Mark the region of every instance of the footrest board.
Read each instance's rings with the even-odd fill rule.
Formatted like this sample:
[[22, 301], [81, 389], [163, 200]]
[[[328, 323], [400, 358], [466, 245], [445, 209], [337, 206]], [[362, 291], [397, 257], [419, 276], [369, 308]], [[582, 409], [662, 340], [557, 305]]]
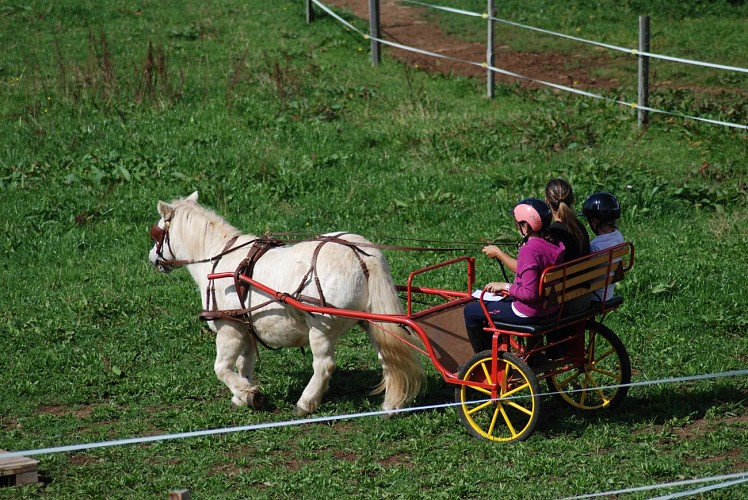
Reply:
[[16, 457], [4, 459], [3, 454], [8, 453], [4, 450], [0, 450], [0, 486], [14, 486], [18, 485], [31, 484], [39, 482], [37, 469], [38, 461], [25, 457]]

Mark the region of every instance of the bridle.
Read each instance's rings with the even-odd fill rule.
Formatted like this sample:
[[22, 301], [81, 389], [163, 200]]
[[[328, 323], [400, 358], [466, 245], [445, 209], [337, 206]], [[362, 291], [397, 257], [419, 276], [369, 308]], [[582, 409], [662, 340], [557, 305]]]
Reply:
[[170, 243], [169, 232], [170, 220], [166, 220], [164, 223], [164, 227], [159, 227], [157, 223], [152, 226], [150, 230], [150, 235], [156, 245], [156, 251], [157, 259], [155, 265], [158, 267], [174, 267], [188, 264], [191, 261], [168, 259], [166, 259], [163, 254], [164, 246], [168, 247], [169, 252], [173, 257], [174, 253]]
[[195, 260], [186, 260], [166, 259], [163, 254], [164, 245], [168, 248], [170, 255], [175, 256], [174, 252], [171, 247], [169, 235], [170, 220], [165, 220], [163, 229], [154, 223], [150, 230], [150, 235], [156, 245], [156, 252], [157, 258], [155, 265], [163, 269], [167, 267], [172, 268], [191, 264], [208, 262], [220, 257], [213, 257], [205, 259]]
[[155, 263], [157, 267], [163, 268], [167, 267], [171, 268], [194, 264], [210, 262], [214, 262], [214, 266], [225, 255], [253, 243], [256, 239], [251, 240], [240, 245], [233, 246], [239, 236], [232, 237], [226, 244], [223, 251], [214, 256], [206, 258], [194, 260], [190, 259], [188, 260], [166, 259], [163, 254], [164, 245], [168, 248], [170, 255], [175, 256], [170, 243], [169, 233], [170, 223], [171, 219], [164, 221], [164, 227], [159, 227], [157, 223], [153, 225], [150, 230], [150, 235], [156, 246], [156, 251], [157, 259]]

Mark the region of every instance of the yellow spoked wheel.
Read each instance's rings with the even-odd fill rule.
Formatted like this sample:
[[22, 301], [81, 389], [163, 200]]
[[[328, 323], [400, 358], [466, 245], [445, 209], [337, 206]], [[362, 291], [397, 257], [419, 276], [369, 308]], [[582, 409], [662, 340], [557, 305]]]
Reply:
[[[472, 435], [486, 440], [507, 442], [523, 440], [530, 436], [535, 428], [540, 410], [540, 391], [537, 379], [526, 363], [508, 352], [501, 352], [495, 377], [492, 373], [492, 357], [490, 351], [484, 351], [472, 357], [462, 368], [459, 375], [461, 380], [487, 384], [487, 388], [480, 387], [460, 386], [456, 389], [455, 394], [461, 421]], [[492, 398], [492, 386], [496, 388], [496, 400]]]
[[574, 407], [585, 410], [613, 409], [622, 402], [628, 391], [628, 386], [621, 387], [621, 384], [629, 384], [631, 380], [631, 369], [629, 356], [621, 340], [607, 327], [591, 320], [586, 327], [584, 364], [550, 377], [548, 383], [551, 390], [558, 393], [562, 400]]

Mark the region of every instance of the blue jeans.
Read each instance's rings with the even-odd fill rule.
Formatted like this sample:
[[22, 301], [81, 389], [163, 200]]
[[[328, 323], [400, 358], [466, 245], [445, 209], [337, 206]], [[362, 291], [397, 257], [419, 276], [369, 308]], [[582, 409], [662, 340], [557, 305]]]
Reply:
[[[491, 343], [492, 335], [482, 329], [488, 326], [488, 322], [480, 305], [480, 301], [476, 300], [466, 305], [464, 309], [464, 316], [468, 338], [475, 352], [477, 353], [491, 348]], [[510, 323], [521, 324], [530, 324], [538, 322], [538, 318], [532, 317], [525, 318], [516, 315], [511, 306], [512, 300], [505, 297], [505, 300], [486, 302], [486, 306], [492, 319]]]

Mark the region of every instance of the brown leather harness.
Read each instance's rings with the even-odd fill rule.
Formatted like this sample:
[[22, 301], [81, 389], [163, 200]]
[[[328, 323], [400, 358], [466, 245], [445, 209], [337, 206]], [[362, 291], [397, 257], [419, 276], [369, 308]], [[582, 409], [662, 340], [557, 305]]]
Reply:
[[[210, 280], [206, 292], [206, 308], [199, 314], [199, 318], [206, 321], [224, 320], [240, 322], [246, 327], [251, 334], [252, 338], [268, 349], [272, 349], [258, 335], [253, 325], [252, 312], [265, 307], [278, 299], [274, 297], [256, 305], [246, 306], [250, 291], [250, 284], [241, 277], [252, 278], [255, 266], [261, 257], [271, 249], [285, 245], [284, 241], [268, 236], [262, 236], [253, 241], [246, 258], [244, 258], [234, 271], [234, 284], [240, 303], [241, 307], [236, 309], [218, 309], [215, 288], [214, 280]], [[310, 267], [301, 280], [296, 290], [288, 295], [300, 301], [317, 304], [323, 307], [329, 306], [324, 296], [317, 269], [317, 259], [321, 249], [326, 243], [337, 243], [348, 247], [353, 251], [364, 274], [368, 279], [369, 271], [362, 257], [371, 255], [362, 250], [354, 243], [341, 238], [345, 233], [341, 233], [336, 235], [324, 236], [304, 241], [319, 241], [313, 252]], [[304, 296], [301, 292], [310, 281], [314, 281], [319, 297]], [[228, 242], [221, 255], [228, 253], [236, 238]], [[214, 260], [212, 273], [214, 273], [219, 260]]]

